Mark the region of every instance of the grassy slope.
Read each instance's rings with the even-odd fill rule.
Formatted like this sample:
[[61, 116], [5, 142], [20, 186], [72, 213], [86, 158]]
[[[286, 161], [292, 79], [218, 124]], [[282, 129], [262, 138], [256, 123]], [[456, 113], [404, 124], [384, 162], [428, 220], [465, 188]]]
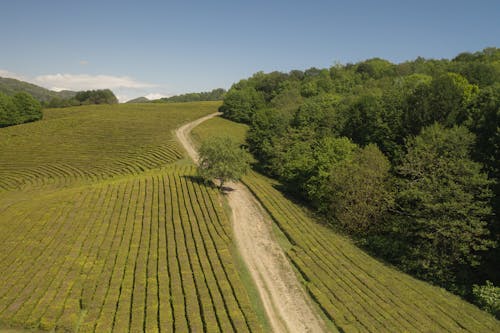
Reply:
[[196, 143], [197, 142], [201, 142], [202, 138], [211, 137], [219, 137], [228, 136], [230, 137], [240, 144], [245, 144], [246, 134], [248, 129], [247, 125], [232, 122], [226, 119], [219, 117], [217, 117], [212, 119], [201, 124], [192, 130], [192, 136]]
[[183, 123], [216, 111], [219, 103], [209, 102], [205, 103], [118, 105], [104, 105], [44, 110], [44, 120], [33, 123], [5, 128], [0, 131], [0, 189], [13, 189], [48, 183], [59, 185], [84, 180], [97, 180], [118, 175], [139, 173], [145, 170], [163, 166], [182, 157], [182, 149], [172, 135], [172, 131]]
[[[350, 240], [310, 217], [308, 212], [291, 201], [278, 191], [279, 183], [255, 173], [251, 173], [243, 179], [273, 218], [281, 234], [285, 234], [290, 246], [286, 246], [287, 254], [300, 275], [306, 288], [326, 316], [338, 327], [347, 332], [365, 331], [374, 332], [456, 332], [460, 331], [477, 332], [500, 332], [500, 324], [493, 317], [446, 291], [413, 278], [371, 257], [354, 245]], [[193, 132], [200, 139], [221, 133], [235, 133], [239, 141], [246, 134], [246, 127], [221, 119], [208, 120]]]
[[[8, 142], [1, 140], [0, 165], [9, 176], [17, 170], [34, 170], [47, 164], [59, 165], [38, 175], [38, 182], [30, 182], [20, 189], [0, 191], [0, 327], [27, 327], [85, 332], [164, 331], [208, 330], [215, 331], [260, 331], [261, 327], [233, 259], [230, 226], [218, 192], [197, 182], [192, 176], [195, 169], [187, 163], [175, 163], [183, 154], [173, 137], [172, 130], [180, 124], [215, 111], [219, 103], [188, 103], [176, 105], [126, 105], [48, 110], [43, 122], [0, 129], [0, 137], [9, 138]], [[166, 145], [177, 153], [150, 164], [144, 162], [153, 153]], [[113, 173], [108, 172], [110, 165], [118, 165], [117, 161], [130, 165], [139, 165], [144, 169], [162, 167], [145, 171], [115, 168]], [[89, 170], [100, 176], [88, 179]], [[72, 165], [67, 170], [60, 165]], [[66, 177], [69, 181], [54, 181]], [[36, 148], [28, 147], [34, 141]]]

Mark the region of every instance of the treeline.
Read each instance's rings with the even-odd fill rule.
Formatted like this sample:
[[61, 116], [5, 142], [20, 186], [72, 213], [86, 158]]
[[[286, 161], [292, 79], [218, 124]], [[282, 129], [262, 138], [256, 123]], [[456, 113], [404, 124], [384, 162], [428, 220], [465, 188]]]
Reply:
[[57, 108], [64, 107], [85, 105], [100, 104], [114, 104], [118, 103], [118, 100], [112, 91], [108, 89], [104, 89], [100, 90], [93, 90], [83, 91], [77, 92], [75, 96], [67, 99], [56, 97], [53, 98], [44, 104], [45, 107], [52, 108]]
[[209, 101], [215, 101], [222, 100], [227, 90], [221, 88], [217, 88], [209, 92], [189, 93], [174, 96], [166, 98], [163, 98], [152, 101], [153, 102], [159, 102], [157, 103], [166, 102], [186, 102]]
[[257, 167], [267, 174], [280, 179], [288, 191], [306, 201], [334, 225], [355, 237], [364, 247], [414, 275], [465, 296], [470, 295], [473, 284], [490, 280], [499, 285], [499, 253], [497, 246], [500, 236], [500, 48], [487, 48], [480, 52], [461, 54], [451, 60], [435, 60], [422, 58], [398, 64], [376, 58], [353, 64], [337, 65], [327, 69], [312, 68], [304, 71], [258, 73], [233, 85], [226, 95], [220, 109], [226, 118], [249, 124], [248, 146], [258, 161]]
[[10, 96], [0, 93], [0, 127], [5, 127], [39, 120], [43, 117], [41, 104], [29, 94], [24, 92], [20, 92]]

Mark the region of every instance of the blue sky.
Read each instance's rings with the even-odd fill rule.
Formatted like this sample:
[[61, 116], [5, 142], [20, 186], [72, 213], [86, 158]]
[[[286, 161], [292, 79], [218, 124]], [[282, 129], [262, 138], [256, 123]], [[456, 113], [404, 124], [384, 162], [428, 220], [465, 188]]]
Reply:
[[336, 63], [355, 62], [374, 57], [380, 57], [396, 62], [414, 59], [418, 56], [429, 58], [451, 58], [463, 51], [477, 51], [489, 46], [500, 47], [500, 1], [423, 0], [417, 1], [314, 1], [260, 1], [111, 1], [8, 0], [0, 2], [0, 76], [16, 77], [53, 89], [95, 89], [109, 87], [123, 100], [144, 95], [156, 97], [188, 92], [205, 91], [220, 87], [229, 88], [231, 84], [258, 71], [305, 69], [311, 67], [329, 67]]

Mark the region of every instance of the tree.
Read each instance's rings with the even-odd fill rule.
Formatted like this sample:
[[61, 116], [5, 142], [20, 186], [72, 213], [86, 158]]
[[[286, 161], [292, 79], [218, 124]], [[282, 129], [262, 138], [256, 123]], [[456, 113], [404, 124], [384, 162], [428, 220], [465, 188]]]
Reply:
[[407, 133], [415, 135], [419, 133], [422, 128], [431, 125], [436, 121], [448, 127], [464, 124], [471, 120], [471, 107], [479, 92], [478, 87], [469, 83], [463, 76], [455, 73], [447, 73], [433, 79], [430, 83], [424, 82], [418, 85], [411, 95], [407, 99], [403, 122]]
[[471, 160], [470, 151], [474, 142], [474, 135], [465, 128], [457, 126], [447, 130], [437, 123], [422, 130], [421, 134], [407, 141], [407, 153], [397, 171], [400, 177], [397, 202], [404, 217], [398, 226], [401, 237], [407, 243], [407, 251], [402, 260], [403, 266], [420, 277], [453, 289], [467, 279], [466, 274], [473, 267], [479, 265], [479, 253], [491, 247], [495, 244], [488, 239], [487, 220], [491, 212], [488, 200], [492, 194], [488, 187], [491, 183], [486, 174], [481, 171], [481, 165]]
[[304, 187], [306, 192], [307, 198], [318, 211], [322, 213], [331, 213], [330, 206], [332, 199], [330, 188], [330, 176], [334, 168], [340, 164], [352, 161], [353, 155], [360, 148], [349, 139], [345, 137], [336, 138], [336, 137], [327, 136], [316, 141], [312, 146], [312, 157], [308, 163], [311, 169], [309, 178], [304, 183]]
[[18, 123], [24, 123], [39, 120], [43, 117], [41, 104], [34, 98], [29, 94], [24, 92], [20, 92], [11, 97], [17, 111], [18, 117]]
[[329, 184], [329, 211], [335, 218], [342, 228], [357, 236], [365, 237], [368, 233], [378, 230], [394, 201], [394, 194], [391, 188], [390, 173], [390, 163], [376, 145], [371, 144], [354, 152], [352, 158], [347, 158], [333, 165], [330, 171]]
[[209, 181], [215, 179], [219, 182], [219, 188], [222, 192], [225, 183], [229, 181], [238, 181], [248, 170], [251, 157], [246, 151], [241, 148], [230, 137], [214, 137], [203, 142], [199, 150], [200, 161], [199, 162], [198, 173], [204, 180]]
[[77, 93], [74, 98], [80, 105], [99, 104], [115, 104], [119, 102], [116, 97], [112, 91], [108, 89], [103, 90], [94, 90], [82, 91]]

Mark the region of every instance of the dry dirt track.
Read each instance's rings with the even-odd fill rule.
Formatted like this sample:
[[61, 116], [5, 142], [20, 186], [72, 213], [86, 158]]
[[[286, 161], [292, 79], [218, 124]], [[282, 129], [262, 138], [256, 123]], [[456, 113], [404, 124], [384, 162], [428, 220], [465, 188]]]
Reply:
[[[228, 199], [232, 212], [234, 233], [238, 248], [253, 278], [258, 289], [268, 317], [274, 332], [322, 332], [326, 331], [324, 324], [315, 312], [307, 294], [303, 290], [294, 272], [283, 251], [272, 235], [272, 227], [270, 218], [249, 190], [240, 183], [230, 183], [226, 185], [232, 189], [228, 194]], [[191, 130], [204, 121], [219, 115], [219, 113], [215, 113], [180, 127], [176, 132], [178, 138], [192, 159], [197, 163], [198, 155], [189, 136]]]

